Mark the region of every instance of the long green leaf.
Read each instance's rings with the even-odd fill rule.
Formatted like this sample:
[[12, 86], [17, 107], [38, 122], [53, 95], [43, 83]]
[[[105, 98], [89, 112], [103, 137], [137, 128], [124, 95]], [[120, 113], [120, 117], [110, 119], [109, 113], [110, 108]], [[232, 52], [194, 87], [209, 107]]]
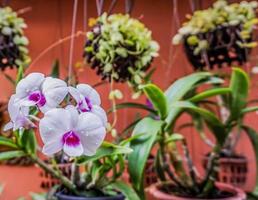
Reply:
[[103, 142], [101, 146], [97, 151], [95, 155], [91, 156], [82, 156], [76, 160], [78, 164], [83, 164], [89, 162], [95, 161], [103, 158], [107, 156], [109, 156], [121, 154], [130, 154], [132, 151], [132, 149], [124, 146], [115, 145], [111, 143], [105, 142]]
[[[242, 126], [243, 130], [245, 130], [245, 131], [249, 138], [251, 142], [255, 153], [256, 159], [256, 167], [257, 167], [256, 171], [258, 171], [258, 134], [255, 130], [250, 127], [246, 126]], [[258, 174], [257, 172], [256, 182], [256, 186], [253, 192], [257, 195], [258, 195]]]
[[[133, 108], [145, 110], [152, 113], [156, 115], [157, 113], [156, 111], [150, 108], [146, 105], [138, 103], [131, 102], [127, 102], [125, 103], [117, 104], [115, 108], [117, 110], [127, 108]], [[108, 114], [114, 111], [113, 110], [112, 108], [107, 111]]]
[[138, 123], [134, 129], [133, 134], [133, 136], [140, 134], [144, 134], [142, 136], [136, 139], [131, 142], [131, 147], [133, 151], [128, 157], [128, 161], [129, 161], [128, 165], [129, 171], [133, 186], [138, 193], [141, 197], [142, 199], [144, 195], [143, 184], [143, 176], [146, 163], [156, 139], [158, 133], [161, 129], [163, 123], [161, 121], [157, 121], [151, 118], [147, 118], [149, 117], [143, 119]]
[[53, 64], [52, 66], [52, 70], [50, 76], [54, 78], [59, 78], [60, 74], [60, 70], [59, 67], [60, 69], [59, 65], [60, 67], [59, 61], [60, 60], [56, 59]]
[[241, 110], [241, 115], [245, 115], [244, 114], [256, 111], [258, 111], [258, 106], [254, 106], [252, 107], [248, 107]]
[[231, 111], [230, 119], [237, 119], [241, 114], [241, 110], [246, 106], [247, 102], [249, 86], [249, 79], [247, 75], [242, 69], [238, 68], [234, 68], [233, 71], [232, 77], [230, 83], [230, 88], [232, 92], [231, 99], [229, 107]]
[[231, 89], [229, 88], [213, 88], [215, 89], [211, 89], [200, 93], [194, 96], [187, 100], [193, 102], [195, 102], [193, 103], [198, 102], [207, 98], [212, 97], [217, 95], [221, 95], [230, 93], [231, 91]]
[[18, 147], [14, 142], [13, 140], [2, 136], [0, 136], [0, 145], [1, 145], [12, 148], [18, 148]]
[[156, 110], [157, 110], [159, 115], [161, 119], [165, 119], [166, 116], [168, 111], [166, 98], [164, 94], [160, 88], [153, 84], [148, 84], [144, 86], [143, 85], [143, 90], [145, 94], [151, 102]]
[[170, 104], [173, 102], [175, 102], [182, 99], [193, 87], [194, 85], [203, 80], [208, 79], [211, 75], [211, 73], [205, 72], [198, 72], [200, 73], [196, 73], [183, 77], [176, 81], [166, 90], [165, 94], [167, 98], [167, 100]]
[[176, 81], [166, 90], [165, 94], [167, 99], [168, 105], [169, 110], [168, 115], [165, 120], [167, 124], [166, 129], [169, 130], [173, 125], [178, 117], [182, 112], [182, 108], [177, 108], [173, 107], [171, 110], [171, 105], [175, 102], [182, 100], [185, 95], [194, 88], [196, 84], [200, 83], [202, 81], [211, 79], [211, 73], [205, 72], [198, 72], [200, 73], [196, 73], [183, 77]]
[[185, 101], [180, 101], [173, 104], [171, 105], [174, 107], [181, 107], [181, 108], [189, 110], [202, 116], [203, 118], [206, 122], [219, 143], [222, 144], [224, 143], [225, 139], [227, 136], [224, 125], [221, 122], [213, 113], [205, 109], [201, 108], [197, 106], [192, 103]]
[[14, 158], [21, 157], [26, 155], [23, 151], [17, 150], [15, 151], [11, 151], [1, 152], [0, 155], [0, 161], [3, 160], [8, 160]]
[[128, 185], [125, 183], [121, 181], [117, 181], [113, 183], [110, 185], [122, 193], [126, 198], [126, 199], [131, 200], [140, 200], [140, 199], [136, 193], [131, 187], [132, 186]]
[[28, 130], [26, 130], [22, 133], [21, 138], [21, 144], [25, 151], [29, 154], [34, 154], [36, 153], [37, 143], [34, 130], [32, 129]]

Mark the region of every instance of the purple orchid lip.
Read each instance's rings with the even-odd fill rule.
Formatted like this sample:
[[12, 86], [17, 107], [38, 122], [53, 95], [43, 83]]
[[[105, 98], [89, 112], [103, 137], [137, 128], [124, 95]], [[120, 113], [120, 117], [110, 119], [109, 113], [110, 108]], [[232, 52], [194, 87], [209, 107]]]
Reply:
[[30, 93], [29, 98], [29, 100], [34, 102], [40, 107], [44, 106], [46, 103], [46, 99], [44, 95], [39, 91], [35, 91], [35, 92]]
[[78, 135], [74, 132], [72, 131], [70, 131], [66, 133], [63, 135], [62, 141], [64, 145], [65, 144], [69, 146], [74, 146], [72, 147], [77, 146], [80, 144], [80, 139]]
[[78, 107], [81, 112], [90, 112], [92, 109], [92, 105], [90, 100], [88, 99], [90, 98], [85, 97], [85, 101], [87, 105], [87, 108], [85, 105], [83, 101], [81, 101], [78, 103]]

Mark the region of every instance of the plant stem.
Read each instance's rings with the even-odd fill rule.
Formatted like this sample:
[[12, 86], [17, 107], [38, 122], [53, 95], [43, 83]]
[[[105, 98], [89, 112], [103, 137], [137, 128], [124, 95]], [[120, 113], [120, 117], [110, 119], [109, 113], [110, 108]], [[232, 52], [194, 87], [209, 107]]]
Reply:
[[203, 191], [201, 192], [201, 196], [204, 196], [210, 193], [211, 190], [213, 189], [216, 178], [216, 174], [218, 170], [218, 160], [219, 156], [218, 156], [222, 148], [220, 145], [217, 145], [214, 149], [209, 158], [207, 166], [207, 172], [203, 183], [204, 187]]
[[196, 169], [194, 165], [190, 156], [190, 155], [187, 144], [186, 140], [185, 139], [182, 141], [182, 145], [183, 149], [187, 162], [188, 168], [189, 168], [189, 172], [191, 177], [194, 190], [199, 193], [199, 190], [196, 178], [195, 169]]
[[35, 156], [31, 155], [30, 154], [31, 159], [37, 164], [44, 170], [49, 173], [54, 177], [61, 181], [62, 184], [68, 189], [75, 194], [78, 194], [77, 189], [76, 191], [76, 186], [66, 177], [57, 171], [50, 167], [43, 161]]

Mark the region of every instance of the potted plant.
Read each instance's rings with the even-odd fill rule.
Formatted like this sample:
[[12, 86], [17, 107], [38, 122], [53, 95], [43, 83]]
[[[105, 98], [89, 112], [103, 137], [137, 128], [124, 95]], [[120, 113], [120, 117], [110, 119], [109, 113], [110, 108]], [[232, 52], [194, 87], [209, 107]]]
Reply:
[[116, 82], [127, 82], [134, 90], [138, 91], [137, 86], [142, 83], [148, 81], [146, 72], [149, 68], [153, 60], [158, 54], [159, 46], [157, 42], [152, 39], [151, 31], [146, 28], [139, 20], [132, 18], [127, 14], [116, 14], [108, 15], [104, 13], [91, 23], [93, 26], [92, 30], [87, 33], [87, 39], [84, 51], [84, 56], [86, 60], [102, 79], [113, 80]]
[[182, 43], [187, 57], [195, 69], [214, 68], [220, 68], [224, 66], [230, 66], [233, 64], [241, 65], [247, 61], [251, 48], [255, 47], [256, 43], [252, 38], [252, 32], [258, 21], [256, 17], [255, 9], [257, 8], [257, 1], [248, 2], [244, 1], [240, 3], [236, 3], [228, 4], [226, 0], [217, 0], [213, 5], [213, 6], [205, 10], [198, 10], [194, 12], [192, 16], [187, 15], [188, 19], [178, 31], [178, 33], [173, 38], [173, 44], [176, 45]]
[[[13, 139], [5, 139], [1, 138], [0, 142], [4, 145], [11, 145], [16, 149], [0, 153], [0, 160], [9, 159], [14, 157], [29, 156], [33, 161], [37, 165], [59, 180], [61, 184], [53, 193], [59, 200], [72, 199], [88, 199], [92, 200], [96, 199], [100, 200], [105, 199], [138, 199], [136, 193], [126, 184], [119, 180], [124, 168], [124, 155], [130, 153], [131, 149], [126, 146], [128, 142], [135, 138], [130, 138], [117, 145], [103, 141], [106, 134], [106, 129], [107, 119], [105, 111], [100, 106], [101, 100], [99, 94], [90, 86], [86, 84], [79, 84], [75, 87], [69, 86], [63, 81], [57, 78], [47, 77], [40, 73], [31, 73], [19, 81], [16, 88], [16, 93], [11, 96], [8, 105], [8, 110], [10, 115], [11, 121], [5, 125], [5, 130], [12, 129], [15, 135]], [[36, 140], [34, 130], [38, 125], [40, 136], [44, 144], [42, 151], [44, 154], [51, 157], [62, 151], [69, 156], [72, 162], [72, 168], [71, 177], [68, 178], [58, 171], [58, 168], [49, 165], [37, 156]]]
[[6, 67], [12, 67], [10, 68], [23, 66], [23, 67], [27, 66], [30, 61], [30, 57], [28, 55], [28, 51], [27, 46], [29, 42], [27, 38], [24, 35], [23, 30], [27, 27], [22, 18], [18, 17], [16, 12], [15, 12], [9, 7], [1, 7], [0, 10], [0, 53], [1, 51], [0, 60], [0, 67], [3, 71]]
[[[133, 136], [140, 136], [137, 139], [131, 142], [131, 147], [134, 151], [129, 155], [129, 169], [134, 188], [143, 198], [142, 185], [143, 170], [148, 156], [153, 146], [156, 145], [157, 151], [155, 162], [156, 172], [160, 182], [152, 186], [149, 190], [150, 198], [162, 200], [179, 199], [246, 199], [245, 193], [241, 190], [229, 185], [217, 182], [216, 175], [218, 168], [218, 157], [228, 137], [228, 133], [224, 127], [230, 128], [232, 126], [222, 122], [214, 113], [204, 108], [201, 104], [207, 98], [216, 95], [226, 94], [230, 96], [234, 94], [238, 94], [238, 99], [232, 105], [235, 109], [235, 114], [240, 114], [243, 110], [238, 104], [243, 105], [242, 99], [246, 91], [246, 75], [242, 70], [234, 68], [231, 82], [229, 87], [213, 88], [205, 90], [196, 94], [192, 91], [203, 83], [207, 83], [210, 73], [203, 72], [197, 73], [181, 78], [170, 86], [164, 94], [156, 85], [149, 84], [142, 87], [144, 92], [150, 100], [157, 111], [160, 118], [158, 121], [148, 117], [142, 119], [135, 127], [133, 131]], [[215, 145], [210, 155], [205, 174], [202, 177], [198, 172], [193, 163], [189, 152], [186, 139], [180, 134], [174, 132], [175, 124], [179, 116], [184, 113], [194, 113], [202, 118], [215, 137], [216, 141]], [[257, 134], [249, 127], [248, 135], [252, 138], [255, 150], [257, 150]], [[183, 155], [179, 153], [178, 145], [180, 145], [183, 151]], [[237, 87], [239, 85], [243, 85], [244, 89]], [[185, 166], [182, 161], [186, 161]]]

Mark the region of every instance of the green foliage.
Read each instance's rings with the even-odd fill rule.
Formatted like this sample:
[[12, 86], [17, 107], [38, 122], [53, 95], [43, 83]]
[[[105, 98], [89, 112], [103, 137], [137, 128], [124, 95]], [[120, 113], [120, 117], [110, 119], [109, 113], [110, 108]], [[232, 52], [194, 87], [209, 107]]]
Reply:
[[166, 98], [164, 94], [161, 89], [156, 86], [157, 85], [152, 84], [148, 84], [144, 86], [142, 88], [145, 94], [151, 102], [156, 110], [157, 110], [159, 115], [161, 119], [165, 119], [165, 118], [167, 115], [168, 111]]
[[247, 75], [244, 71], [239, 68], [234, 68], [230, 83], [230, 88], [232, 92], [231, 91], [231, 96], [228, 107], [230, 108], [230, 119], [235, 120], [233, 119], [237, 119], [242, 116], [241, 115], [242, 109], [247, 105], [247, 101], [249, 88], [249, 79]]
[[151, 150], [156, 140], [157, 135], [158, 133], [161, 129], [163, 123], [161, 121], [157, 121], [151, 118], [144, 118], [137, 124], [133, 131], [133, 135], [136, 135], [141, 134], [141, 136], [136, 139], [132, 141], [130, 146], [133, 150], [133, 151], [128, 157], [129, 164], [128, 165], [130, 176], [134, 187], [138, 193], [142, 197], [144, 196], [143, 181], [143, 176], [146, 162], [149, 156]]
[[0, 152], [0, 161], [4, 160], [8, 160], [9, 159], [21, 157], [27, 155], [23, 152], [25, 151], [18, 150], [14, 150], [12, 151]]
[[56, 59], [53, 64], [52, 66], [52, 70], [51, 71], [50, 76], [54, 78], [59, 78], [60, 76], [60, 64], [58, 59]]
[[129, 200], [140, 200], [140, 199], [135, 192], [131, 187], [132, 186], [128, 185], [121, 181], [116, 181], [118, 182], [113, 183], [111, 186], [122, 193], [123, 193], [125, 197]]

